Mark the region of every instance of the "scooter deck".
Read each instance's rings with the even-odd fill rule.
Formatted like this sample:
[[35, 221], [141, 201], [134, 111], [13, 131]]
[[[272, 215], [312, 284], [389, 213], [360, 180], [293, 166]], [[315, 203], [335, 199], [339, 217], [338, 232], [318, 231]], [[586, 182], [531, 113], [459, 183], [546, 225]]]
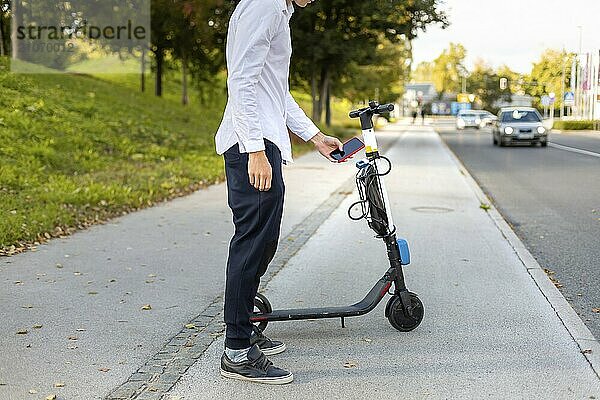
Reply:
[[349, 306], [314, 308], [273, 310], [271, 313], [260, 314], [256, 314], [250, 317], [251, 322], [272, 321], [301, 320], [312, 319], [335, 318], [357, 316], [363, 315], [369, 312], [375, 308], [387, 292], [391, 285], [391, 281], [381, 278], [364, 299], [359, 302]]

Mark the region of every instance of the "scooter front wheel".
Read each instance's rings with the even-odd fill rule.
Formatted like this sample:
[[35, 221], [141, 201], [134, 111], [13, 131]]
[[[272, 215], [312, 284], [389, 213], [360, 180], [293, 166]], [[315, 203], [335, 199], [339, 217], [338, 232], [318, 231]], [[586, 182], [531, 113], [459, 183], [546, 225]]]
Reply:
[[413, 330], [418, 327], [422, 320], [424, 315], [424, 308], [422, 303], [418, 296], [415, 293], [409, 292], [410, 300], [411, 314], [404, 307], [401, 299], [399, 295], [393, 295], [387, 303], [385, 314], [392, 326], [396, 329], [403, 332], [408, 332]]
[[[267, 298], [263, 295], [261, 293], [257, 293], [254, 300], [254, 309], [255, 313], [266, 314], [273, 312], [271, 304]], [[261, 331], [265, 330], [268, 324], [268, 321], [262, 321], [257, 324], [257, 326]]]

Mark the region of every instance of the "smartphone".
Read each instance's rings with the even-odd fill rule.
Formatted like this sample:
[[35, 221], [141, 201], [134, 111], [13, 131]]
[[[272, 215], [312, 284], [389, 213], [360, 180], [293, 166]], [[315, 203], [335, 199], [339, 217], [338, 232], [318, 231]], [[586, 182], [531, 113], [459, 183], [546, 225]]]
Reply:
[[343, 144], [343, 151], [335, 150], [329, 154], [331, 157], [339, 162], [343, 162], [344, 161], [365, 147], [364, 143], [359, 139], [359, 138], [355, 137], [350, 139]]

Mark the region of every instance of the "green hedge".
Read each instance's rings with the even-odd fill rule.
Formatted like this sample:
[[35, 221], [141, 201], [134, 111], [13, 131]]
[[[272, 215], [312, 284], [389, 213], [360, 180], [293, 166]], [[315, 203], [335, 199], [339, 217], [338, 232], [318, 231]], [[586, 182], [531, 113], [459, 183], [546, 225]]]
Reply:
[[553, 129], [562, 130], [590, 130], [597, 129], [600, 125], [600, 121], [584, 120], [580, 120], [576, 121], [555, 121], [553, 125]]

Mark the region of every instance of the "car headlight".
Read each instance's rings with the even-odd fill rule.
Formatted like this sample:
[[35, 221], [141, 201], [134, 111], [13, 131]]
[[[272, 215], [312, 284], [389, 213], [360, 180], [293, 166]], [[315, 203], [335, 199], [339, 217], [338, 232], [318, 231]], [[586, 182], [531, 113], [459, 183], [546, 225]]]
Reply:
[[465, 126], [465, 123], [463, 119], [458, 119], [457, 121], [457, 125], [463, 127]]
[[481, 123], [481, 119], [475, 119], [475, 123], [478, 124], [480, 124]]
[[545, 133], [545, 128], [543, 126], [539, 126], [538, 128], [537, 126], [537, 130], [538, 134], [542, 134]]
[[511, 127], [509, 126], [504, 128], [504, 133], [508, 135], [511, 135], [514, 131], [515, 130]]

